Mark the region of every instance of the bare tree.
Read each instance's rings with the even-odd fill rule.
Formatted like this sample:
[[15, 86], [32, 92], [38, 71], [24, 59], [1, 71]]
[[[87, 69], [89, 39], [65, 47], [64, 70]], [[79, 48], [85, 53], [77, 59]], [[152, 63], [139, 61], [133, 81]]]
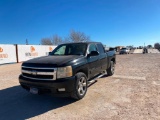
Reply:
[[73, 30], [72, 29], [69, 35], [68, 40], [68, 41], [75, 42], [84, 42], [91, 41], [89, 35], [88, 37], [85, 33]]
[[66, 43], [67, 43], [71, 42], [69, 38], [70, 37], [65, 37], [63, 42]]
[[160, 43], [155, 43], [154, 46], [154, 48], [160, 50]]
[[51, 38], [42, 38], [41, 40], [41, 44], [44, 45], [53, 45], [52, 40]]
[[151, 48], [152, 48], [152, 45], [149, 45], [146, 47]]
[[52, 41], [53, 45], [58, 45], [63, 43], [63, 39], [57, 35], [55, 35], [52, 37]]
[[53, 37], [42, 38], [41, 40], [41, 44], [44, 45], [58, 45], [63, 43], [74, 42], [84, 42], [91, 41], [89, 35], [88, 37], [85, 33], [73, 30], [71, 30], [70, 35], [69, 33], [68, 37], [66, 37], [63, 39], [59, 36], [57, 34], [52, 36]]

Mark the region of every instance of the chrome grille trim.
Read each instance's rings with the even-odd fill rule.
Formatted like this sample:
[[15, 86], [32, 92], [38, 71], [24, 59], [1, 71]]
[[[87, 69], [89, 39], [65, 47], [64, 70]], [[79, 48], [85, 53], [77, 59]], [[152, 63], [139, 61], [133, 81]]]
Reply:
[[[54, 72], [36, 72], [37, 75], [54, 75]], [[26, 70], [22, 70], [22, 73], [32, 74], [32, 71]]]
[[35, 78], [30, 77], [22, 75], [23, 77], [35, 80], [48, 80], [53, 81], [55, 79], [47, 79]]
[[[57, 68], [49, 68], [41, 67], [43, 68], [37, 67], [32, 67], [22, 66], [21, 71], [22, 73], [22, 76], [30, 79], [43, 80], [56, 80], [57, 76]], [[53, 79], [49, 79], [45, 78], [47, 79], [43, 78], [36, 78], [36, 75], [45, 75], [43, 76], [47, 75], [45, 76], [49, 75], [53, 75]], [[35, 77], [31, 77], [24, 75], [23, 74], [24, 73], [31, 75], [35, 75]], [[43, 70], [53, 70], [53, 72], [47, 72], [45, 71], [44, 73]], [[23, 68], [28, 68], [32, 70], [23, 70]], [[38, 70], [42, 70], [42, 71], [38, 71]]]

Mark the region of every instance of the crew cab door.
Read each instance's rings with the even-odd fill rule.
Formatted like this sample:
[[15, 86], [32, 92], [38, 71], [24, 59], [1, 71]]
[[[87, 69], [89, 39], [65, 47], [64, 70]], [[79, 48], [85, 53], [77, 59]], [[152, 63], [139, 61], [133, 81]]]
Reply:
[[97, 74], [97, 70], [99, 66], [98, 64], [99, 62], [98, 63], [99, 59], [99, 55], [94, 56], [90, 56], [90, 53], [93, 51], [97, 51], [97, 46], [93, 43], [89, 45], [87, 53], [88, 53], [87, 60], [89, 65], [89, 69], [88, 70], [90, 71], [88, 71], [90, 78], [96, 75]]
[[106, 70], [108, 62], [107, 54], [105, 52], [103, 45], [101, 43], [97, 43], [96, 45], [98, 49], [99, 53], [99, 60], [97, 64], [100, 66], [98, 68], [99, 72], [105, 71], [103, 70]]

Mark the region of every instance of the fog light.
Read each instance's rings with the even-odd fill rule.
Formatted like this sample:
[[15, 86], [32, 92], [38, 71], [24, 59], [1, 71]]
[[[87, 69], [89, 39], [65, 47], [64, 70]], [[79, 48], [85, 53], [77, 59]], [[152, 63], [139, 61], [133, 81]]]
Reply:
[[65, 88], [59, 88], [58, 91], [63, 92], [61, 91], [65, 91]]

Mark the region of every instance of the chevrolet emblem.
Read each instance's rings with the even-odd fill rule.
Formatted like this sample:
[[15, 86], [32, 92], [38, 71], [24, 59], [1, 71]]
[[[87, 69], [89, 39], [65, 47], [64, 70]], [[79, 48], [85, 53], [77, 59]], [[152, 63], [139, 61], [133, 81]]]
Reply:
[[37, 75], [37, 71], [36, 70], [32, 70], [31, 73], [31, 74], [36, 76]]

